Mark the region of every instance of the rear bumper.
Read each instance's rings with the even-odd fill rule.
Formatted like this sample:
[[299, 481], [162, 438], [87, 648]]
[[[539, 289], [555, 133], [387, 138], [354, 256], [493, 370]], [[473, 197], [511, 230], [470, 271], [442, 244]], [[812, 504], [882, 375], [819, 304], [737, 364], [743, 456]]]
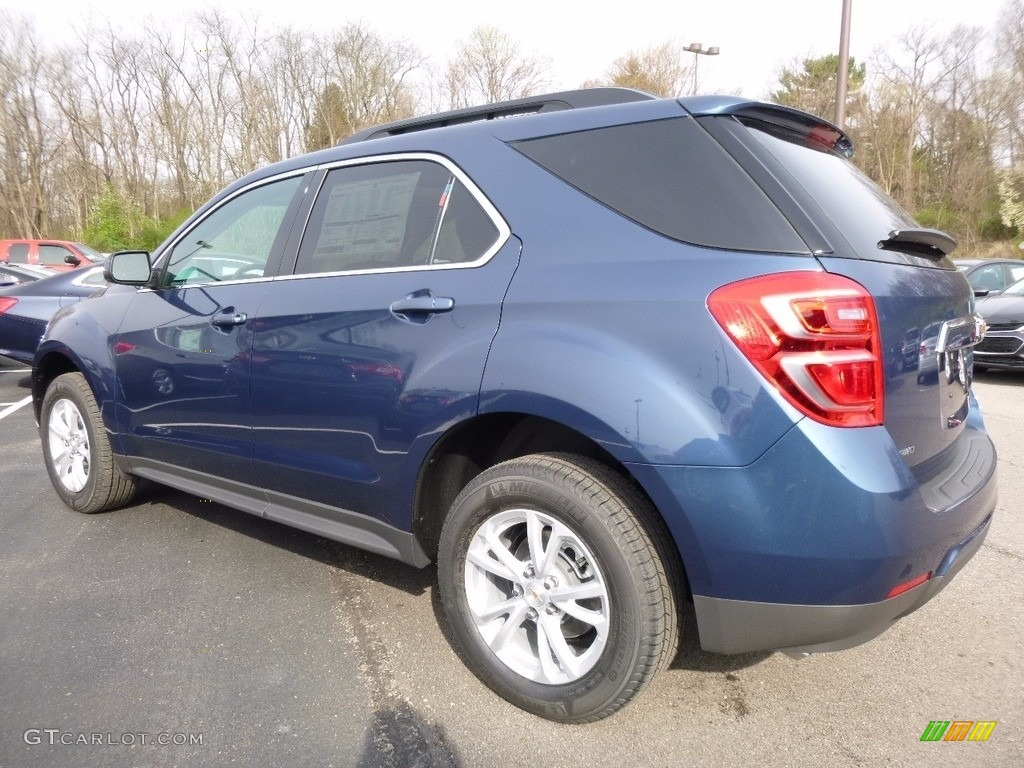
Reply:
[[949, 551], [929, 581], [896, 597], [876, 603], [856, 605], [799, 605], [743, 601], [693, 595], [702, 648], [709, 652], [731, 654], [763, 650], [776, 650], [795, 655], [843, 650], [866, 642], [878, 636], [898, 620], [921, 607], [941, 591], [981, 546], [990, 527], [991, 515], [967, 538]]
[[[979, 548], [989, 527], [997, 499], [995, 450], [976, 411], [939, 465], [910, 469], [884, 428], [837, 430], [804, 419], [752, 465], [741, 467], [631, 465], [630, 469], [661, 511], [677, 543], [696, 608], [701, 646], [710, 652], [735, 653], [759, 650], [781, 650], [796, 654], [840, 649], [865, 643], [936, 595]], [[930, 580], [893, 598], [887, 597], [894, 588], [931, 572]]]

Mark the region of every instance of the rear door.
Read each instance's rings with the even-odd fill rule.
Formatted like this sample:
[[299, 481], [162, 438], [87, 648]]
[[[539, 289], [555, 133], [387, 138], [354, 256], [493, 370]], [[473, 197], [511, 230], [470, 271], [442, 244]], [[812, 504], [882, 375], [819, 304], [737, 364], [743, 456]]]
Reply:
[[[486, 355], [498, 325], [501, 301], [518, 262], [519, 245], [494, 207], [460, 170], [442, 157], [405, 155], [339, 165], [328, 170], [318, 193], [297, 253], [293, 276], [278, 278], [263, 302], [254, 332], [251, 375], [256, 472], [282, 505], [295, 508], [301, 498], [310, 514], [332, 517], [332, 507], [380, 517], [383, 510], [411, 508], [411, 493], [421, 460], [443, 427], [475, 412]], [[408, 529], [408, 518], [387, 521]]]

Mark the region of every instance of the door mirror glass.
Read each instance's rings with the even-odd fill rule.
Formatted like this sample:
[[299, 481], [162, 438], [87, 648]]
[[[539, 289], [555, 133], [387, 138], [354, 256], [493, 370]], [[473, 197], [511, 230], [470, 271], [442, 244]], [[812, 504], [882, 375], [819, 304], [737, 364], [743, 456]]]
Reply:
[[111, 255], [104, 266], [104, 276], [107, 281], [120, 284], [133, 285], [145, 285], [150, 281], [151, 269], [149, 253], [145, 251], [123, 251]]

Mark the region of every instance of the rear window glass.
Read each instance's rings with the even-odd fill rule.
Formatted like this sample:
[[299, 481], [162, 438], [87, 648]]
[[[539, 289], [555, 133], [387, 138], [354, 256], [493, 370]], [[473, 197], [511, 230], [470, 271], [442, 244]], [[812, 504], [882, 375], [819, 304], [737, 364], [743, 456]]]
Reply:
[[516, 142], [515, 148], [545, 168], [598, 201], [651, 230], [680, 241], [730, 250], [807, 253], [808, 248], [779, 210], [721, 146], [691, 118], [678, 118], [597, 129]]
[[860, 255], [867, 256], [878, 254], [878, 242], [886, 238], [892, 230], [919, 227], [915, 220], [850, 161], [832, 152], [819, 149], [807, 144], [804, 137], [793, 135], [778, 127], [758, 120], [742, 119], [752, 135], [785, 166], [787, 170], [818, 204]]

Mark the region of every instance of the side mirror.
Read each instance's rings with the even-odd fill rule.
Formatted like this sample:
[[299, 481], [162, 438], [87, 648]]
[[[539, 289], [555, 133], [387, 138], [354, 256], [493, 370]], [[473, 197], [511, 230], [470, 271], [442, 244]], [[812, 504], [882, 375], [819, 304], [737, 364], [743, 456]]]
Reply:
[[975, 288], [973, 291], [975, 297], [981, 298], [986, 296], [991, 293], [990, 289], [984, 288]]
[[70, 253], [64, 257], [64, 262], [75, 267], [79, 266], [81, 263], [81, 259], [75, 254]]
[[149, 283], [152, 272], [150, 262], [150, 254], [145, 251], [122, 251], [111, 255], [107, 260], [104, 266], [104, 278], [109, 282], [126, 285], [144, 286]]

